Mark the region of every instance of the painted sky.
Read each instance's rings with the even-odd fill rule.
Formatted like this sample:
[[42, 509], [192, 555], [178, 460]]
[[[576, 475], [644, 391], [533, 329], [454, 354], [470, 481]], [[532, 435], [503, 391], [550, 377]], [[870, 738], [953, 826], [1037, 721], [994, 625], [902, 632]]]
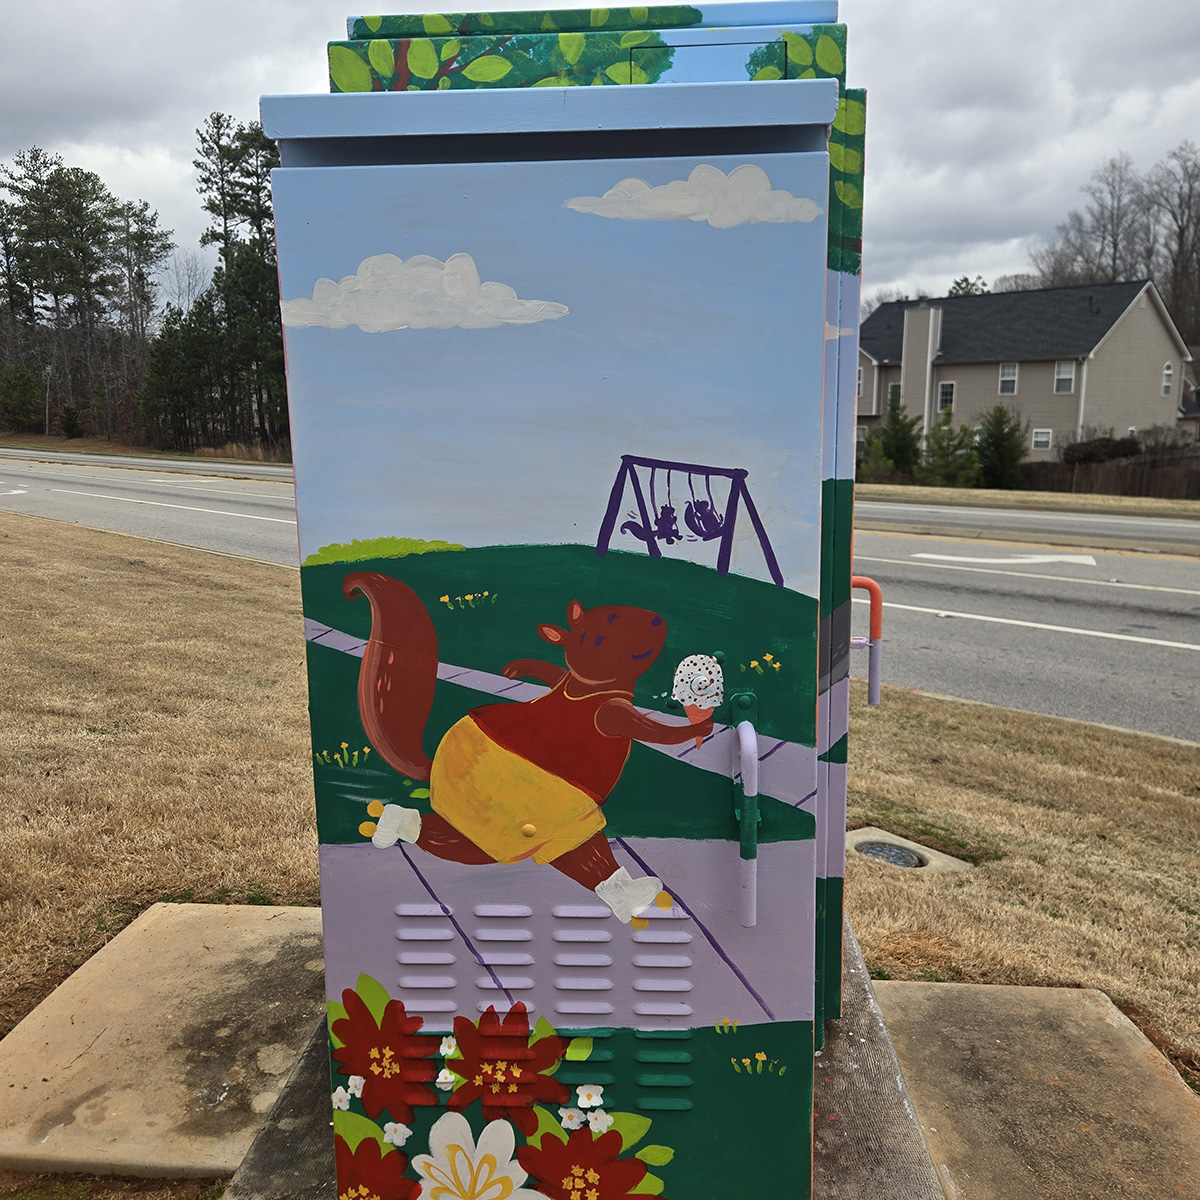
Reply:
[[[1197, 138], [1195, 115], [1200, 109], [1200, 6], [1193, 0], [1054, 0], [993, 0], [973, 4], [958, 0], [842, 0], [841, 17], [850, 26], [850, 82], [870, 89], [864, 270], [866, 289], [890, 284], [939, 294], [956, 275], [980, 273], [989, 278], [1026, 269], [1028, 250], [1083, 200], [1078, 190], [1098, 163], [1124, 149], [1144, 171], [1186, 137]], [[343, 35], [349, 6], [336, 0], [167, 0], [150, 6], [128, 0], [0, 0], [0, 161], [35, 143], [62, 154], [71, 164], [96, 170], [122, 198], [147, 198], [184, 247], [194, 247], [204, 223], [194, 192], [194, 130], [213, 109], [252, 119], [261, 93], [326, 91], [324, 42]]]
[[[447, 540], [467, 544], [594, 543], [624, 454], [750, 471], [749, 485], [791, 587], [815, 593], [825, 228], [813, 196], [825, 191], [821, 156], [796, 156], [770, 162], [771, 177], [741, 159], [502, 164], [289, 172], [277, 188], [281, 271], [285, 308], [303, 556], [329, 543], [384, 536]], [[633, 217], [610, 199], [606, 216], [586, 210], [607, 193], [644, 195], [632, 179], [651, 189], [683, 184], [657, 203], [656, 219]], [[733, 571], [768, 579], [765, 562], [744, 515], [737, 524]], [[716, 543], [679, 545], [668, 552], [715, 566]], [[682, 526], [688, 481], [676, 473], [671, 498]], [[617, 535], [612, 547], [642, 550], [636, 539]], [[667, 480], [659, 474], [656, 501], [665, 504]], [[486, 299], [488, 288], [505, 289], [498, 306]], [[323, 507], [309, 509], [303, 497], [320, 494]], [[724, 193], [744, 191], [740, 209]]]

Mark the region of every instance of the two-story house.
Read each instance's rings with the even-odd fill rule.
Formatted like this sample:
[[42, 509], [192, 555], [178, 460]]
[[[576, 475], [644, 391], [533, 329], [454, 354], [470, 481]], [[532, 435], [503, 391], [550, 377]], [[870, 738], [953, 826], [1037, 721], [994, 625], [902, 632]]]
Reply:
[[908, 415], [920, 417], [923, 434], [948, 411], [956, 425], [970, 425], [998, 403], [1012, 406], [1028, 425], [1029, 459], [1053, 459], [1056, 444], [1078, 438], [1086, 428], [1111, 427], [1119, 437], [1157, 424], [1172, 424], [1179, 418], [1184, 367], [1192, 358], [1152, 282], [1136, 282], [891, 302], [880, 305], [861, 326], [858, 385], [858, 435], [861, 440], [883, 419], [890, 395], [898, 394]]

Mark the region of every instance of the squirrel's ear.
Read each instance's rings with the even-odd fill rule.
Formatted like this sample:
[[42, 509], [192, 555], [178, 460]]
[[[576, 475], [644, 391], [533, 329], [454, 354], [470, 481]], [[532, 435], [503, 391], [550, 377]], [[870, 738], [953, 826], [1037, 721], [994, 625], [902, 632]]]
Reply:
[[572, 627], [576, 626], [582, 617], [584, 612], [583, 605], [577, 600], [572, 600], [568, 605], [567, 611], [569, 625]]
[[556, 626], [541, 623], [538, 627], [539, 636], [548, 642], [556, 644], [563, 644], [568, 636], [566, 631]]

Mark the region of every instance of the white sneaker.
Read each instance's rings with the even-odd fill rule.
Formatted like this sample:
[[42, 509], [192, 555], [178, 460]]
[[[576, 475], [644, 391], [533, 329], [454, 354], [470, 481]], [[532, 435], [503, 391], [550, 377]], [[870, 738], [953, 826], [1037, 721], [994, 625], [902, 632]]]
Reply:
[[387, 848], [399, 841], [415, 843], [420, 835], [421, 823], [420, 811], [394, 804], [388, 804], [376, 824], [376, 830], [371, 839], [374, 846], [378, 848]]
[[611, 876], [596, 886], [595, 893], [609, 905], [617, 919], [626, 923], [653, 904], [662, 888], [662, 881], [653, 876], [633, 879], [625, 868], [621, 867]]

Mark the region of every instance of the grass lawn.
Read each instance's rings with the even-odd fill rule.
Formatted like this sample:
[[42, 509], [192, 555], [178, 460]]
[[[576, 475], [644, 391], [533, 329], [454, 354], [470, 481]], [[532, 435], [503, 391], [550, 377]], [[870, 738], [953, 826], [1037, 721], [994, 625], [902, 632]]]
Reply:
[[[317, 900], [316, 851], [298, 572], [0, 512], [0, 663], [4, 664], [5, 702], [0, 708], [0, 770], [6, 802], [0, 810], [0, 1036], [145, 907], [158, 900], [314, 904]], [[971, 875], [926, 877], [853, 856], [847, 880], [847, 905], [871, 969], [881, 977], [1101, 988], [1122, 1004], [1194, 1082], [1200, 1077], [1200, 747], [890, 690], [876, 710], [856, 688], [851, 733], [851, 824], [877, 824], [978, 863]], [[0, 1193], [44, 1200], [94, 1200], [111, 1195], [200, 1200], [201, 1184], [105, 1192], [109, 1184], [0, 1175]]]
[[1118, 515], [1200, 518], [1200, 501], [1078, 493], [951, 488], [857, 483], [855, 493], [857, 498], [870, 501], [1081, 512]]
[[140, 446], [131, 446], [96, 437], [83, 437], [70, 439], [57, 435], [0, 433], [0, 448], [159, 458], [168, 463], [173, 458], [191, 462], [198, 458], [238, 461], [291, 462], [274, 452], [264, 453], [263, 447], [256, 445], [231, 444], [218, 450], [205, 447], [190, 455], [176, 451], [162, 451]]

